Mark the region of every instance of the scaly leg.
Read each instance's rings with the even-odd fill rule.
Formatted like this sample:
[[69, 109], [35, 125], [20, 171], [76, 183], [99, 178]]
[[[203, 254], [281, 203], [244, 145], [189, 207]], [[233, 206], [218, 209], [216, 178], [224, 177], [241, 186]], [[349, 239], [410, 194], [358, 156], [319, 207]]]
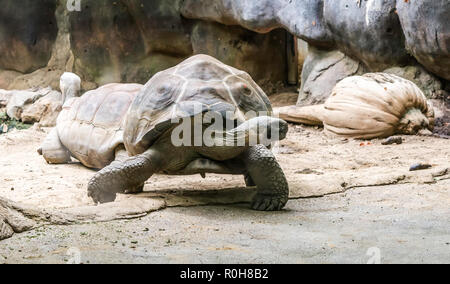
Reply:
[[65, 164], [71, 161], [70, 153], [66, 148], [61, 142], [58, 135], [57, 129], [53, 128], [52, 130], [45, 139], [42, 145], [38, 150], [38, 153], [43, 156], [47, 163], [52, 164]]
[[[109, 165], [112, 166], [117, 166], [119, 165], [128, 159], [129, 157], [128, 153], [123, 145], [121, 145], [117, 147], [115, 151], [115, 160]], [[138, 186], [138, 187], [126, 189], [124, 193], [127, 194], [135, 194], [143, 192], [144, 186], [144, 184], [142, 184]]]
[[247, 168], [248, 173], [253, 181], [255, 182], [258, 191], [252, 203], [252, 208], [256, 210], [265, 211], [273, 211], [280, 210], [284, 207], [288, 200], [289, 192], [288, 183], [282, 170], [271, 151], [262, 145], [257, 145], [250, 148], [242, 154], [242, 158]]
[[137, 188], [143, 184], [155, 173], [161, 169], [162, 165], [162, 160], [159, 152], [150, 149], [140, 155], [131, 157], [122, 162], [113, 163], [99, 171], [90, 181], [88, 185], [88, 195], [93, 199], [95, 203], [105, 203], [114, 201], [117, 193], [123, 193], [128, 189], [133, 188]]

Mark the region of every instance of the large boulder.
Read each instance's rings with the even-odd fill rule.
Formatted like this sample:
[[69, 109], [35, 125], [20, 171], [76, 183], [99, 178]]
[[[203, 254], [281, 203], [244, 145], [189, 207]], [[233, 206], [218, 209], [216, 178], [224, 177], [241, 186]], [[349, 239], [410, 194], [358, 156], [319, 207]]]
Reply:
[[42, 1], [28, 0], [19, 1], [13, 0], [0, 0], [0, 69], [12, 70], [24, 73], [29, 73], [47, 65], [57, 33], [57, 27], [55, 15], [56, 4], [57, 0], [40, 0]]
[[448, 96], [448, 92], [444, 90], [444, 87], [441, 81], [437, 77], [430, 73], [420, 66], [416, 65], [412, 66], [398, 67], [393, 67], [386, 70], [383, 72], [393, 74], [411, 81], [415, 83], [422, 91], [428, 99], [443, 99]]
[[24, 111], [25, 107], [32, 104], [42, 97], [48, 94], [52, 90], [49, 88], [44, 89], [34, 90], [23, 90], [11, 91], [11, 95], [7, 105], [7, 115], [11, 118], [17, 120], [21, 120], [23, 111]]
[[399, 19], [396, 13], [396, 0], [372, 0], [366, 1], [344, 0], [338, 1], [323, 1], [323, 20], [329, 31], [338, 49], [342, 51], [346, 54], [363, 62], [372, 71], [380, 71], [394, 65], [401, 65], [407, 63], [411, 59], [406, 50], [404, 44], [404, 38]]
[[301, 88], [299, 98], [297, 103], [299, 106], [321, 104], [327, 100], [336, 84], [343, 79], [347, 77], [364, 73], [365, 70], [363, 64], [350, 58], [343, 53], [338, 51], [329, 51], [316, 49], [311, 47], [308, 55], [303, 65], [302, 80]]
[[440, 0], [424, 1], [413, 0], [409, 1], [397, 1], [397, 10], [406, 40], [406, 48], [421, 64], [431, 71], [443, 78], [450, 80], [450, 25], [449, 21], [450, 17], [450, 1], [446, 0]]
[[25, 107], [21, 116], [22, 122], [29, 124], [39, 122], [40, 125], [44, 127], [54, 127], [56, 124], [57, 118], [62, 109], [62, 94], [57, 91], [51, 91], [46, 95], [39, 99], [34, 103]]
[[161, 0], [147, 1], [135, 0], [123, 1], [95, 0], [84, 0], [81, 12], [70, 13], [70, 29], [72, 49], [76, 60], [74, 72], [81, 75], [83, 82], [92, 82], [101, 85], [112, 82], [131, 82], [144, 83], [156, 73], [173, 66], [194, 54], [203, 53], [213, 56], [227, 64], [231, 64], [248, 72], [257, 81], [284, 81], [286, 68], [285, 49], [286, 36], [285, 32], [280, 30], [264, 35], [249, 31], [239, 27], [228, 29], [223, 25], [184, 19], [180, 13], [182, 0]]
[[286, 0], [238, 0], [185, 0], [181, 9], [181, 13], [187, 18], [200, 19], [208, 21], [215, 21], [227, 25], [240, 25], [250, 30], [262, 33], [281, 27], [278, 21], [277, 14], [279, 10], [285, 6], [290, 1]]
[[352, 0], [328, 1], [310, 0], [300, 1], [270, 0], [252, 1], [216, 0], [210, 1], [186, 0], [182, 9], [183, 15], [189, 18], [195, 18], [213, 20], [226, 24], [237, 24], [258, 32], [266, 32], [283, 26], [293, 34], [318, 47], [335, 47], [352, 57], [364, 62], [372, 70], [382, 70], [392, 65], [407, 62], [410, 58], [405, 49], [403, 36], [399, 20], [395, 12], [396, 0], [383, 0], [358, 1]]
[[336, 49], [358, 61], [362, 62], [372, 71], [381, 71], [393, 66], [401, 66], [414, 63], [413, 56], [428, 70], [445, 79], [450, 80], [450, 26], [448, 22], [450, 15], [450, 2], [446, 0], [426, 1], [412, 0], [408, 1], [384, 0], [338, 0], [334, 1], [316, 0], [298, 0], [294, 1], [282, 0], [186, 0], [181, 10], [183, 15], [188, 18], [215, 21], [229, 25], [239, 25], [258, 32], [267, 32], [280, 27], [286, 28], [289, 32], [306, 41], [311, 45], [324, 49]]
[[208, 54], [219, 59], [226, 64], [247, 72], [252, 76], [259, 85], [263, 87], [266, 92], [273, 93], [277, 87], [277, 82], [285, 82], [287, 75], [287, 70], [284, 65], [287, 61], [286, 52], [280, 49], [279, 43], [286, 43], [286, 31], [281, 29], [275, 30], [266, 35], [258, 34], [244, 29], [238, 26], [227, 27], [223, 25], [209, 22], [197, 21], [193, 26], [191, 38], [193, 50], [194, 54]]
[[18, 76], [22, 75], [21, 73], [14, 71], [4, 70], [0, 70], [0, 89], [5, 89], [9, 88], [9, 87]]
[[[80, 11], [68, 9], [68, 0], [19, 1], [0, 0], [0, 55], [0, 89], [26, 89], [47, 86], [57, 89], [60, 75], [66, 72], [75, 72], [82, 77], [82, 87], [86, 91], [111, 82], [145, 82], [156, 73], [166, 69], [199, 52], [214, 56], [228, 64], [237, 63], [258, 82], [266, 82], [269, 87], [280, 81], [286, 81], [286, 40], [284, 32], [280, 30], [263, 35], [238, 27], [228, 30], [225, 26], [198, 20], [190, 20], [183, 17], [179, 11], [184, 0], [154, 0], [150, 1], [134, 0], [82, 0]], [[241, 60], [233, 59], [223, 50], [227, 50]], [[207, 42], [207, 48], [200, 45]], [[216, 32], [223, 37], [216, 37]], [[270, 69], [263, 68], [266, 64]], [[199, 34], [205, 37], [199, 39]]]
[[[10, 76], [13, 80], [7, 80], [7, 88], [12, 89], [26, 89], [40, 87], [49, 86], [56, 90], [59, 86], [59, 80], [61, 75], [65, 72], [72, 72], [74, 58], [72, 53], [70, 44], [69, 23], [68, 15], [70, 11], [66, 5], [71, 2], [67, 0], [57, 0], [57, 7], [55, 13], [58, 30], [57, 36], [52, 48], [48, 51], [51, 51], [51, 56], [47, 64], [43, 67], [31, 73], [23, 74], [10, 74]], [[0, 78], [0, 88], [2, 81]], [[4, 74], [0, 73], [0, 77]]]
[[178, 12], [180, 0], [168, 0], [142, 1], [138, 0], [124, 1], [94, 0], [83, 0], [82, 12], [74, 12], [70, 14], [70, 29], [72, 49], [76, 59], [75, 64], [75, 73], [83, 75], [85, 80], [96, 82], [100, 85], [112, 82], [145, 82], [158, 71], [171, 67], [192, 53], [191, 44], [189, 38], [189, 30], [183, 24], [183, 20]]

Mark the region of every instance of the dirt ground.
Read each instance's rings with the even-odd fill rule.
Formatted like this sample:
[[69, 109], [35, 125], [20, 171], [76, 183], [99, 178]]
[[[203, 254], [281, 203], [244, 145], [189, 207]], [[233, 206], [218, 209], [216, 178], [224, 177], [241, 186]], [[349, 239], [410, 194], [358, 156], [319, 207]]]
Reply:
[[249, 210], [246, 204], [168, 208], [137, 219], [63, 226], [47, 226], [15, 236], [0, 243], [0, 263], [182, 263], [233, 263], [237, 264], [254, 263], [416, 263], [450, 263], [449, 193], [450, 179], [435, 184], [411, 185], [397, 185], [357, 188], [344, 193], [330, 195], [320, 198], [311, 198], [291, 200], [283, 211], [267, 213]]
[[[356, 230], [370, 240], [373, 228], [365, 222], [377, 222], [375, 230], [381, 230], [379, 238], [397, 238], [399, 243], [412, 241], [408, 245], [422, 247], [424, 254], [417, 253], [424, 259], [407, 258], [407, 247], [401, 246], [401, 258], [391, 257], [390, 262], [449, 262], [450, 222], [450, 140], [432, 137], [402, 136], [404, 144], [383, 146], [380, 140], [364, 141], [343, 139], [325, 136], [320, 129], [291, 125], [288, 137], [273, 149], [289, 181], [291, 199], [285, 211], [274, 213], [259, 213], [248, 210], [248, 202], [254, 193], [254, 189], [244, 188], [243, 176], [208, 175], [205, 180], [199, 176], [180, 177], [154, 176], [147, 182], [144, 193], [136, 196], [120, 195], [115, 203], [95, 207], [86, 194], [86, 184], [96, 172], [85, 168], [75, 161], [69, 165], [48, 165], [36, 151], [49, 129], [34, 128], [0, 135], [0, 196], [38, 210], [45, 209], [48, 214], [58, 214], [72, 226], [55, 226], [50, 223], [28, 233], [16, 234], [12, 239], [0, 241], [0, 262], [64, 262], [65, 253], [72, 243], [80, 245], [93, 262], [331, 262], [360, 262], [363, 258], [352, 258], [351, 237], [344, 237], [346, 229]], [[298, 238], [302, 238], [295, 251], [306, 249], [306, 258], [299, 258], [288, 252]], [[430, 169], [410, 172], [409, 167], [417, 162], [432, 165]], [[308, 246], [308, 236], [317, 239], [311, 239], [311, 246], [322, 242], [326, 251], [323, 255]], [[409, 225], [391, 231], [389, 237], [384, 235], [395, 226], [396, 215]], [[244, 231], [237, 234], [238, 229], [251, 226], [257, 222], [257, 232]], [[206, 242], [211, 248], [199, 244], [196, 235], [210, 239]], [[332, 254], [328, 249], [342, 245], [341, 259], [335, 249]], [[421, 231], [432, 243], [436, 238], [436, 245], [420, 240]], [[269, 254], [264, 244], [278, 242]], [[338, 225], [340, 215], [346, 216], [341, 232]], [[188, 227], [190, 235], [183, 238], [183, 229]], [[120, 219], [133, 219], [138, 217], [142, 219], [96, 223]], [[248, 239], [248, 246], [235, 245]], [[225, 233], [230, 239], [225, 239], [215, 229]], [[392, 250], [396, 245], [391, 243], [385, 250]], [[139, 245], [130, 244], [135, 236]], [[363, 217], [367, 208], [371, 218]], [[167, 246], [158, 246], [165, 240]], [[204, 254], [196, 255], [199, 248]], [[411, 229], [414, 235], [406, 236]], [[105, 243], [100, 237], [105, 233]], [[437, 254], [428, 254], [432, 249]], [[279, 255], [272, 252], [282, 250]], [[183, 250], [178, 251], [178, 243]]]

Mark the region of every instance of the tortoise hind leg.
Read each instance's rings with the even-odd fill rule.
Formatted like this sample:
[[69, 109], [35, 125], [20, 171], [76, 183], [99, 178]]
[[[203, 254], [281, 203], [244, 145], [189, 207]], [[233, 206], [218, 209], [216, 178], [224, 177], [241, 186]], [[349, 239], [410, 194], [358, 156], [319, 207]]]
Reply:
[[116, 193], [124, 193], [127, 189], [139, 187], [155, 173], [159, 171], [162, 167], [162, 163], [163, 159], [160, 157], [159, 152], [152, 149], [150, 149], [140, 155], [131, 157], [122, 162], [115, 162], [99, 171], [89, 182], [88, 187], [88, 195], [93, 199], [95, 203], [102, 203], [113, 202], [116, 198]]
[[289, 192], [288, 183], [282, 170], [271, 151], [262, 145], [257, 145], [250, 148], [242, 154], [242, 158], [247, 168], [248, 174], [255, 183], [257, 187], [257, 193], [252, 202], [252, 208], [256, 210], [265, 211], [271, 211], [280, 210], [284, 207], [288, 200]]
[[56, 128], [54, 128], [48, 135], [45, 139], [42, 145], [38, 150], [38, 153], [43, 156], [47, 163], [52, 164], [65, 164], [71, 162], [71, 157], [69, 152], [65, 146], [61, 142]]

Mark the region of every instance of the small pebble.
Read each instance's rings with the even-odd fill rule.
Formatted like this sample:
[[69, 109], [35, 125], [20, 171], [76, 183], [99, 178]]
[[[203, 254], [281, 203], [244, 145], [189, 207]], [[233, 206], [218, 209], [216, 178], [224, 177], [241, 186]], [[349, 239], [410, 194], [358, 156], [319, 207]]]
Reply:
[[382, 145], [387, 145], [398, 144], [402, 144], [403, 142], [403, 141], [402, 137], [395, 136], [391, 136], [393, 137], [390, 137], [386, 139], [382, 142]]
[[410, 171], [414, 171], [428, 169], [432, 167], [431, 165], [427, 164], [418, 163], [413, 165], [412, 165], [409, 170]]

